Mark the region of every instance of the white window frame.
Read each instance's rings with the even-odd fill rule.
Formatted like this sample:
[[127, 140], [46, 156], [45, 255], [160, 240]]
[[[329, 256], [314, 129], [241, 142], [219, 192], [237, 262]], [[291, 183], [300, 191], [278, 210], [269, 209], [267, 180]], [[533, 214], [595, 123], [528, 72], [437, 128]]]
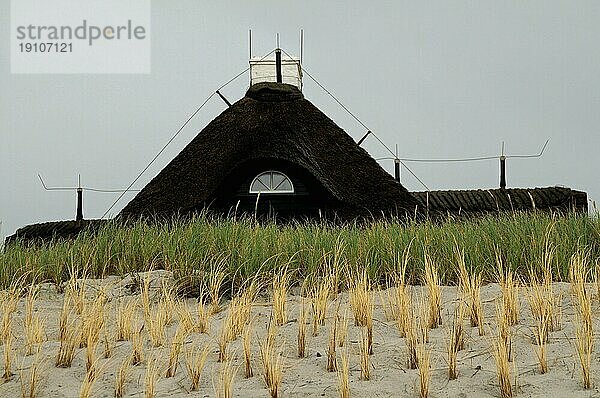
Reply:
[[[291, 179], [285, 174], [279, 171], [275, 170], [268, 170], [258, 174], [252, 181], [250, 185], [249, 193], [254, 194], [292, 194], [295, 192], [293, 183]], [[263, 175], [269, 174], [271, 187], [267, 190], [256, 190], [252, 188], [260, 177], [265, 176]], [[272, 188], [273, 182], [273, 176], [275, 173], [284, 177], [284, 180], [276, 187]], [[287, 180], [292, 188], [290, 190], [276, 189]], [[262, 184], [262, 181], [259, 182]]]

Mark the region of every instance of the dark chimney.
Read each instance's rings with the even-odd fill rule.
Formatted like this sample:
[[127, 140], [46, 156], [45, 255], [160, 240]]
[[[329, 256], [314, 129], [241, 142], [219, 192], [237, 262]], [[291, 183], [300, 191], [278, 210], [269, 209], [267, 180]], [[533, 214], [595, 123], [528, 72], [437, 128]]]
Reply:
[[281, 49], [277, 48], [275, 52], [276, 58], [276, 75], [277, 83], [282, 83], [281, 58]]
[[395, 180], [400, 183], [400, 160], [396, 158], [395, 160], [394, 158], [395, 174]]
[[500, 186], [501, 190], [506, 188], [506, 157], [504, 156], [500, 156]]
[[82, 201], [82, 197], [83, 189], [81, 188], [77, 188], [77, 208], [76, 221], [82, 221], [83, 219]]

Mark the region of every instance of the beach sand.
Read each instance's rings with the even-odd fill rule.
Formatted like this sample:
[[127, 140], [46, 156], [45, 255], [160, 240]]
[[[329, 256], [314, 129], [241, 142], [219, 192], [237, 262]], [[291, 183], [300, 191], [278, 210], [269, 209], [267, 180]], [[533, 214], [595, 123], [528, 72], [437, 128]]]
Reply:
[[[348, 292], [343, 292], [329, 302], [325, 325], [319, 327], [317, 336], [312, 336], [310, 301], [305, 299], [307, 314], [307, 357], [297, 358], [298, 321], [302, 300], [297, 289], [292, 289], [287, 300], [287, 322], [278, 328], [274, 345], [282, 352], [283, 376], [280, 393], [284, 397], [337, 397], [337, 373], [326, 371], [329, 330], [337, 309], [340, 321], [347, 313], [348, 331], [344, 347], [337, 347], [337, 358], [348, 352], [350, 364], [349, 381], [351, 397], [418, 397], [419, 371], [408, 369], [405, 339], [401, 338], [395, 320], [387, 320], [384, 311], [385, 291], [374, 293], [373, 353], [370, 357], [372, 372], [371, 381], [360, 380], [359, 347], [363, 327], [355, 326], [352, 312], [348, 305]], [[560, 301], [562, 328], [551, 333], [547, 347], [548, 373], [540, 374], [533, 343], [533, 320], [524, 292], [520, 294], [520, 323], [512, 327], [512, 348], [514, 359], [511, 365], [515, 396], [526, 397], [588, 397], [600, 395], [596, 386], [600, 378], [597, 373], [600, 368], [600, 350], [596, 349], [592, 358], [592, 390], [583, 389], [580, 366], [575, 346], [575, 310], [568, 283], [554, 283], [554, 293], [563, 295]], [[501, 294], [498, 284], [486, 284], [481, 289], [486, 334], [479, 337], [478, 328], [469, 326], [469, 318], [464, 319], [465, 349], [458, 352], [458, 378], [449, 382], [446, 349], [447, 337], [457, 299], [457, 287], [442, 287], [442, 325], [430, 331], [431, 371], [430, 397], [500, 397], [495, 362], [490, 349], [497, 332], [496, 303]], [[64, 298], [52, 284], [41, 284], [33, 312], [45, 322], [46, 340], [37, 347], [37, 354], [25, 356], [23, 322], [25, 314], [25, 298], [19, 299], [12, 321], [13, 377], [0, 385], [0, 397], [21, 397], [23, 383], [27, 387], [33, 361], [38, 364], [39, 380], [38, 397], [78, 397], [86, 373], [85, 348], [78, 348], [70, 368], [55, 368], [55, 359], [59, 349], [58, 322]], [[153, 348], [144, 330], [144, 362], [132, 368], [124, 387], [125, 397], [145, 397], [145, 369], [150, 358], [157, 358], [161, 374], [156, 384], [156, 397], [214, 397], [219, 384], [219, 374], [222, 364], [217, 362], [220, 329], [228, 313], [227, 300], [222, 301], [223, 310], [211, 316], [209, 334], [191, 333], [185, 338], [175, 377], [165, 378], [170, 343], [179, 323], [177, 315], [173, 314], [173, 323], [166, 328], [166, 345]], [[106, 294], [107, 329], [112, 353], [108, 359], [103, 357], [103, 333], [97, 348], [98, 377], [92, 388], [91, 397], [114, 397], [116, 371], [132, 352], [132, 343], [128, 341], [114, 341], [115, 315], [120, 301], [139, 300], [139, 292], [131, 289], [135, 284], [135, 278], [108, 277], [102, 280], [87, 280], [86, 291], [89, 301], [102, 289]], [[233, 397], [268, 397], [260, 355], [260, 345], [264, 343], [272, 310], [267, 291], [261, 293], [252, 308], [252, 356], [253, 378], [244, 378], [242, 338], [238, 338], [228, 345], [228, 357], [234, 366]], [[208, 344], [210, 350], [198, 391], [190, 392], [190, 381], [185, 364], [184, 353], [192, 347]], [[150, 297], [156, 299], [163, 281], [170, 281], [170, 272], [154, 271], [149, 275], [151, 282]], [[410, 286], [413, 302], [418, 302], [422, 294], [426, 296], [426, 287]], [[197, 299], [185, 299], [192, 313], [196, 313]], [[594, 295], [593, 310], [597, 313], [598, 303]], [[143, 320], [141, 307], [138, 311]], [[595, 331], [598, 325], [594, 318]]]

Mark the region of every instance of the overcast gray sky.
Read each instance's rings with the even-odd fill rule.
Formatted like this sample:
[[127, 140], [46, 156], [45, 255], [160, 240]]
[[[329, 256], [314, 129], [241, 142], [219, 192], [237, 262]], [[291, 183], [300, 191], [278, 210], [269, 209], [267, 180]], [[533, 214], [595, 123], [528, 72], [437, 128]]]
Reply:
[[[0, 203], [1, 237], [11, 234], [19, 227], [32, 223], [73, 218], [75, 214], [75, 193], [43, 192], [36, 175], [40, 172], [50, 185], [74, 185], [80, 172], [84, 185], [100, 188], [125, 188], [184, 121], [212, 91], [248, 66], [248, 28], [253, 30], [254, 55], [264, 54], [275, 48], [275, 33], [281, 34], [281, 47], [290, 53], [299, 53], [299, 29], [305, 32], [304, 66], [391, 147], [398, 144], [401, 157], [466, 157], [498, 154], [503, 140], [508, 154], [536, 153], [547, 138], [551, 141], [543, 159], [507, 161], [509, 187], [564, 186], [587, 191], [590, 199], [600, 199], [599, 165], [600, 135], [600, 1], [388, 1], [291, 1], [152, 1], [152, 73], [147, 75], [11, 75], [9, 54], [10, 0], [0, 0]], [[409, 164], [430, 189], [472, 189], [498, 186], [498, 161], [463, 164]], [[168, 163], [225, 105], [215, 97], [178, 137], [135, 186], [140, 189]], [[357, 140], [366, 132], [310, 80], [305, 78], [304, 95]], [[99, 218], [118, 196], [86, 192], [84, 212], [87, 218]], [[242, 97], [249, 83], [247, 74], [222, 91], [232, 101]], [[376, 158], [388, 155], [371, 137], [364, 146]], [[423, 190], [421, 185], [405, 171], [402, 183], [410, 190]], [[111, 213], [116, 214], [133, 195], [126, 195]], [[381, 165], [391, 172], [394, 164], [385, 160]]]

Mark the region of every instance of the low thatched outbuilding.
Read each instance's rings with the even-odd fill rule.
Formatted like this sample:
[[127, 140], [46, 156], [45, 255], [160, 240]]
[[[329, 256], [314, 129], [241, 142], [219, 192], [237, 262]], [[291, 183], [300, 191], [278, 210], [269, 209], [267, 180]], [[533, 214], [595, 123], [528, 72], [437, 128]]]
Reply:
[[471, 216], [489, 213], [501, 213], [519, 211], [529, 211], [536, 210], [560, 213], [586, 213], [588, 209], [587, 193], [564, 187], [548, 187], [527, 189], [520, 188], [500, 189], [458, 190], [411, 192], [418, 203], [418, 213], [429, 216], [436, 215], [454, 215]]

